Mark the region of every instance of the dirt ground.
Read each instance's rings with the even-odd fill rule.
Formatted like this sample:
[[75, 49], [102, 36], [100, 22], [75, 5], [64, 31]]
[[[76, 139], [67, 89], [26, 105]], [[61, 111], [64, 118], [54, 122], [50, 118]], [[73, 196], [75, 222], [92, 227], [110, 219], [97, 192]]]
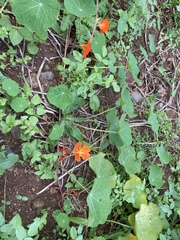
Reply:
[[[30, 167], [28, 161], [23, 164], [17, 164], [11, 169], [6, 171], [4, 175], [0, 177], [0, 203], [3, 199], [11, 204], [4, 205], [5, 216], [7, 220], [9, 220], [18, 213], [21, 215], [24, 225], [26, 226], [32, 222], [35, 216], [39, 216], [40, 210], [44, 208], [48, 210], [48, 223], [45, 229], [43, 230], [45, 234], [50, 236], [52, 231], [55, 227], [55, 222], [51, 216], [52, 210], [60, 209], [61, 197], [57, 184], [54, 184], [40, 195], [36, 194], [53, 181], [49, 180], [40, 180], [39, 177], [34, 174], [34, 170]], [[170, 50], [153, 56], [152, 55], [151, 64], [147, 65], [147, 63], [143, 62], [139, 65], [141, 70], [139, 77], [143, 83], [139, 86], [132, 81], [132, 77], [128, 74], [127, 79], [131, 93], [138, 91], [144, 99], [154, 93], [158, 94], [157, 101], [159, 101], [159, 108], [168, 107], [168, 114], [170, 118], [178, 118], [180, 114], [179, 101], [179, 97], [178, 93], [173, 99], [171, 96], [170, 87], [159, 73], [156, 65], [152, 66], [155, 61], [163, 61], [163, 67], [169, 72], [174, 72], [174, 68], [178, 65], [179, 60]], [[51, 41], [47, 40], [46, 44], [42, 44], [41, 43], [39, 53], [32, 57], [32, 61], [28, 62], [28, 67], [20, 65], [14, 68], [9, 67], [2, 73], [16, 81], [22, 86], [25, 80], [21, 76], [22, 74], [27, 81], [30, 73], [33, 81], [33, 74], [37, 74], [43, 63], [42, 72], [49, 72], [53, 73], [53, 79], [49, 80], [41, 78], [41, 83], [44, 91], [47, 92], [50, 86], [58, 85], [61, 81], [60, 75], [56, 69], [56, 66], [60, 59], [60, 58], [55, 47], [52, 43], [53, 39], [51, 37]], [[21, 157], [21, 152], [22, 142], [16, 136], [14, 137], [12, 133], [4, 134], [0, 131], [0, 144], [6, 146], [10, 152], [11, 151]], [[101, 91], [99, 96], [102, 106], [106, 109], [113, 106], [116, 100], [119, 96], [117, 93], [116, 97], [111, 89], [105, 89]], [[85, 198], [83, 194], [76, 196], [70, 194], [69, 197], [72, 201], [76, 202], [77, 208], [75, 209], [76, 215], [85, 217], [86, 213]], [[141, 45], [145, 45], [144, 38], [139, 38], [132, 50], [137, 55], [137, 46]], [[18, 195], [24, 196], [28, 197], [27, 201], [19, 200], [15, 197]], [[2, 43], [0, 47], [0, 54], [7, 49], [6, 45]], [[34, 91], [39, 91], [36, 81], [32, 82]], [[81, 171], [88, 171], [85, 165]], [[142, 118], [140, 111], [139, 110], [138, 118]], [[141, 107], [134, 101], [137, 106], [137, 110]], [[67, 195], [66, 189], [63, 189], [65, 194]], [[79, 208], [80, 204], [85, 209]], [[157, 32], [157, 37], [156, 42], [159, 41]], [[67, 181], [66, 177], [63, 184]], [[179, 85], [177, 93], [180, 89]]]

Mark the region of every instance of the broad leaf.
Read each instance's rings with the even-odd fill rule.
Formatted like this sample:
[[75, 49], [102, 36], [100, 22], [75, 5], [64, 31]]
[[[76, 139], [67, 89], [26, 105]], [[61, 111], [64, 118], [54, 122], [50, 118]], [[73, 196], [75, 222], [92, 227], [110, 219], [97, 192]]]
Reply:
[[123, 142], [119, 135], [118, 130], [119, 132], [119, 120], [117, 116], [117, 110], [115, 109], [113, 109], [109, 111], [106, 115], [107, 122], [108, 126], [109, 136], [110, 143], [115, 145], [118, 149], [119, 148], [123, 145]]
[[151, 103], [150, 109], [149, 110], [148, 123], [152, 126], [152, 130], [155, 132], [158, 132], [159, 128], [159, 123], [157, 117], [157, 115], [153, 112], [154, 110], [154, 103]]
[[96, 7], [94, 3], [94, 1], [90, 0], [91, 1], [83, 0], [65, 0], [64, 3], [65, 7], [67, 10], [69, 12], [74, 15], [78, 17], [87, 17], [91, 15], [95, 15], [96, 11]]
[[19, 23], [27, 27], [31, 32], [35, 32], [40, 33], [46, 29], [47, 29], [53, 25], [56, 21], [59, 15], [60, 7], [60, 5], [57, 0], [50, 0], [52, 1], [46, 0], [35, 0], [31, 1], [27, 0], [23, 0], [19, 1], [20, 0], [14, 0], [12, 6], [12, 11], [16, 18]]
[[65, 125], [63, 120], [60, 124], [56, 123], [55, 124], [52, 129], [50, 134], [49, 137], [51, 140], [59, 140], [63, 134], [64, 130], [64, 125]]
[[98, 153], [100, 154], [94, 156], [89, 159], [89, 164], [90, 166], [96, 174], [97, 176], [94, 181], [93, 187], [88, 196], [87, 201], [89, 208], [89, 212], [88, 225], [91, 227], [95, 227], [99, 225], [100, 224], [104, 224], [104, 223], [107, 219], [107, 218], [111, 211], [112, 205], [111, 199], [110, 198], [111, 190], [114, 186], [115, 188], [116, 178], [116, 173], [114, 169], [112, 164], [107, 160], [104, 158], [104, 154], [102, 153]]
[[19, 44], [23, 39], [23, 37], [19, 31], [18, 29], [12, 29], [9, 33], [10, 40], [11, 42], [14, 46]]
[[71, 104], [73, 100], [72, 94], [68, 88], [63, 84], [53, 87], [50, 87], [50, 88], [47, 94], [47, 99], [48, 97], [49, 102], [58, 108], [62, 109], [67, 107], [67, 106], [71, 105]]
[[129, 51], [128, 54], [128, 68], [134, 79], [136, 83], [140, 83], [141, 82], [138, 78], [138, 76], [140, 69], [139, 71], [138, 63], [135, 57], [131, 51]]
[[28, 100], [27, 100], [22, 97], [17, 97], [13, 99], [11, 103], [11, 108], [16, 112], [18, 112], [16, 113], [22, 112], [27, 108], [29, 104], [27, 103], [29, 103]]
[[0, 155], [0, 168], [5, 170], [6, 169], [11, 168], [14, 164], [18, 162], [19, 158], [18, 155], [17, 155], [13, 153], [9, 153], [7, 156], [7, 158], [4, 153], [1, 152]]
[[3, 90], [5, 90], [9, 96], [15, 97], [19, 92], [20, 94], [20, 90], [18, 84], [14, 81], [10, 79], [6, 78], [5, 79], [4, 81], [3, 79], [2, 86]]
[[161, 162], [165, 164], [168, 164], [170, 160], [169, 154], [166, 152], [164, 147], [162, 143], [161, 145], [156, 147], [156, 150], [160, 159]]
[[138, 240], [157, 240], [160, 232], [161, 232], [162, 228], [162, 223], [159, 214], [159, 209], [156, 204], [150, 203], [149, 205], [143, 204], [141, 206], [140, 211], [136, 214], [135, 219], [135, 229], [136, 235]]
[[120, 152], [118, 160], [120, 164], [124, 166], [125, 170], [129, 175], [139, 173], [141, 168], [141, 161], [138, 159], [136, 159], [136, 155], [135, 151], [133, 147], [129, 145], [122, 145], [124, 146], [120, 147]]
[[124, 120], [126, 115], [124, 113], [121, 117], [121, 119], [119, 121], [119, 135], [121, 139], [124, 144], [131, 145], [132, 141], [131, 130], [131, 128], [128, 122]]
[[91, 45], [93, 54], [94, 53], [96, 53], [102, 55], [102, 52], [103, 46], [106, 46], [106, 42], [104, 34], [101, 34], [99, 33], [95, 35], [93, 39]]
[[127, 181], [123, 187], [123, 189], [125, 196], [125, 200], [128, 202], [132, 203], [134, 207], [139, 209], [142, 203], [143, 204], [147, 204], [146, 196], [148, 195], [146, 193], [144, 187], [140, 178], [135, 175], [132, 175], [130, 179], [130, 180]]
[[120, 106], [122, 106], [123, 111], [127, 113], [130, 117], [135, 117], [134, 110], [133, 102], [132, 101], [129, 91], [126, 87], [125, 85], [122, 89], [121, 97], [120, 99], [121, 103], [120, 101]]
[[89, 165], [91, 168], [95, 173], [98, 179], [101, 179], [105, 184], [111, 188], [115, 187], [116, 181], [116, 173], [112, 164], [108, 160], [104, 158], [104, 154], [103, 153], [99, 153], [99, 154], [94, 156], [90, 158], [89, 163]]
[[163, 186], [163, 179], [162, 181], [163, 174], [162, 169], [156, 165], [151, 165], [150, 168], [149, 180], [152, 185], [159, 189], [160, 188]]
[[57, 222], [59, 227], [64, 228], [66, 228], [69, 224], [69, 219], [67, 214], [63, 213], [59, 210], [57, 210], [53, 212], [53, 216], [56, 221]]
[[65, 133], [71, 137], [72, 137], [77, 140], [81, 142], [83, 141], [83, 137], [82, 133], [79, 128], [78, 128], [69, 122], [67, 121], [65, 121], [65, 130], [64, 128]]
[[118, 33], [119, 31], [120, 35], [123, 35], [124, 32], [127, 32], [128, 28], [128, 23], [127, 25], [128, 17], [127, 11], [119, 10], [120, 18], [118, 22]]

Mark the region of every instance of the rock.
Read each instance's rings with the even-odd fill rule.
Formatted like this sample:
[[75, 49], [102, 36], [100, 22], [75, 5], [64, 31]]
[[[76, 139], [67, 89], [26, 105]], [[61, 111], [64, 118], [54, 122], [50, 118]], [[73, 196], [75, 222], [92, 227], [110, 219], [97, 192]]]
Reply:
[[43, 72], [40, 74], [40, 78], [47, 81], [53, 81], [54, 79], [54, 74], [50, 71], [46, 71], [48, 72]]
[[10, 146], [5, 146], [5, 155], [7, 155], [11, 153], [13, 153], [13, 151]]
[[143, 96], [137, 91], [132, 91], [132, 94], [131, 95], [133, 100], [137, 103], [139, 103], [143, 98]]
[[20, 139], [20, 127], [18, 126], [14, 126], [11, 130], [11, 134], [13, 139], [16, 140]]
[[32, 207], [35, 211], [37, 216], [38, 215], [39, 215], [44, 206], [45, 202], [41, 199], [40, 198], [36, 198], [32, 203]]

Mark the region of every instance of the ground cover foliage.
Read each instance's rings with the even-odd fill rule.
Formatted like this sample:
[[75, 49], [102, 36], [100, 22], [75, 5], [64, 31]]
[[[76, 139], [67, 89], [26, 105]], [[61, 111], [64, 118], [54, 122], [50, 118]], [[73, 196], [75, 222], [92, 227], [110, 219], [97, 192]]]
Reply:
[[[51, 180], [50, 184], [35, 194], [39, 195], [48, 190], [52, 185], [57, 184], [59, 200], [59, 207], [52, 212], [40, 205], [38, 214], [29, 225], [23, 225], [23, 218], [27, 218], [18, 211], [10, 220], [6, 220], [6, 210], [11, 201], [6, 194], [6, 183], [3, 188], [0, 217], [0, 239], [30, 239], [76, 239], [161, 240], [180, 240], [180, 128], [179, 84], [180, 70], [179, 62], [180, 56], [180, 6], [178, 1], [174, 0], [157, 1], [153, 0], [116, 1], [98, 0], [94, 1], [78, 0], [66, 0], [62, 1], [52, 0], [16, 0], [8, 1], [0, 0], [0, 37], [2, 50], [0, 56], [0, 125], [1, 137], [0, 166], [0, 176], [5, 176], [7, 172], [19, 164], [26, 168], [27, 164], [32, 169], [31, 174], [38, 176], [39, 181]], [[49, 48], [48, 41], [53, 47], [57, 55], [49, 59], [45, 57], [36, 71], [34, 86], [32, 76], [32, 65], [34, 56], [38, 55], [42, 47]], [[40, 76], [46, 63], [56, 59], [52, 69], [57, 73], [58, 83], [46, 88]], [[15, 128], [18, 129], [20, 148], [19, 154], [8, 152], [3, 138]], [[47, 220], [49, 215], [55, 222], [54, 227], [47, 234], [44, 230], [48, 224]], [[18, 78], [8, 74], [11, 69], [22, 69], [17, 73]], [[28, 201], [28, 197], [17, 194], [16, 198], [20, 201]], [[79, 208], [84, 210], [79, 214], [75, 211], [76, 205], [73, 199], [75, 199]]]

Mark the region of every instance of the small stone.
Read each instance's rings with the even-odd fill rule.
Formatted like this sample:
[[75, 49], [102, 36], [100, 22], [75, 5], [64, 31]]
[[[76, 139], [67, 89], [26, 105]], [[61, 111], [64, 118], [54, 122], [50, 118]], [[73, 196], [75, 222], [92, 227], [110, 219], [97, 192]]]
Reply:
[[40, 77], [44, 80], [49, 81], [53, 81], [54, 79], [54, 74], [50, 71], [46, 71], [48, 72], [42, 72], [40, 75]]
[[35, 199], [32, 203], [32, 207], [37, 210], [39, 211], [43, 209], [45, 203], [44, 202], [44, 201], [39, 198]]
[[13, 153], [13, 151], [10, 146], [5, 146], [5, 155], [7, 155], [11, 153]]
[[131, 93], [133, 100], [137, 103], [139, 103], [143, 98], [141, 94], [137, 91], [132, 91], [132, 95]]
[[17, 140], [20, 139], [20, 127], [18, 126], [14, 126], [11, 130], [11, 134], [13, 139]]

